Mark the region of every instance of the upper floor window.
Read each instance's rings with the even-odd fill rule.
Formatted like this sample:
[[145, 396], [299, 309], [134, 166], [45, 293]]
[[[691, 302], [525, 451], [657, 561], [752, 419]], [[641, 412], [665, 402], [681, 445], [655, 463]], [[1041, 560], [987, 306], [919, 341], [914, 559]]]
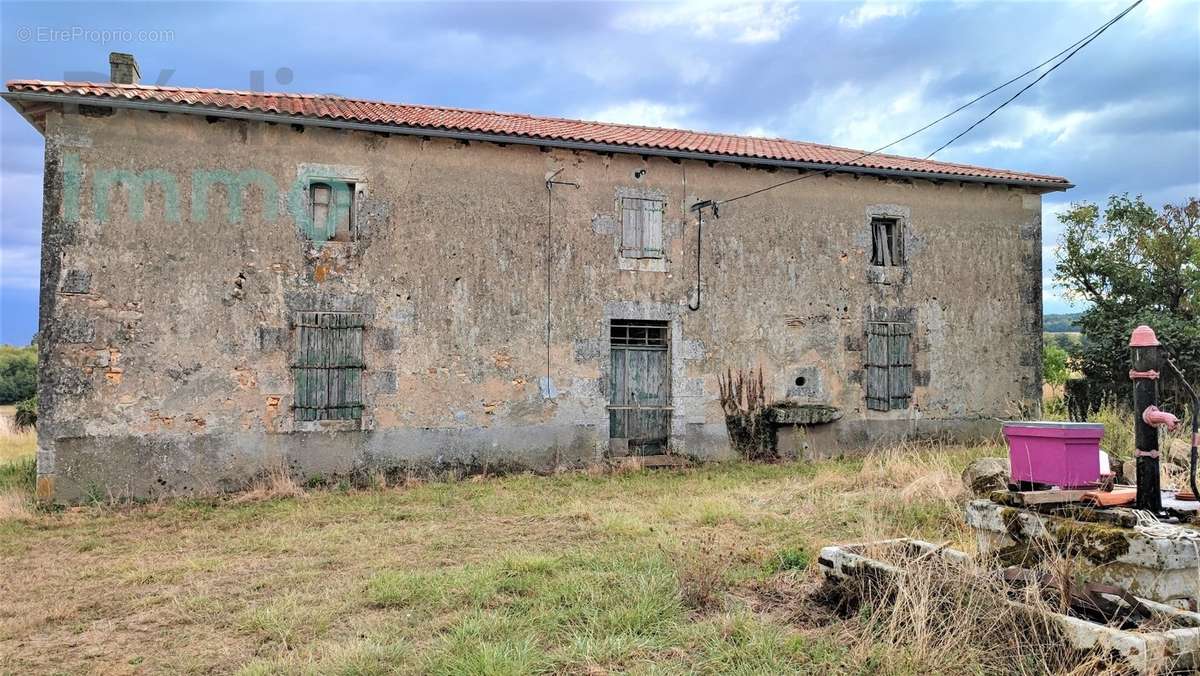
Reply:
[[628, 258], [663, 258], [663, 211], [666, 203], [661, 199], [630, 197], [621, 197], [622, 210], [621, 229], [621, 256]]
[[353, 239], [354, 229], [354, 210], [355, 184], [351, 182], [339, 181], [316, 181], [309, 184], [309, 210], [312, 224], [309, 236], [314, 241], [327, 241], [348, 242]]
[[903, 224], [899, 218], [887, 217], [873, 217], [871, 221], [872, 243], [872, 251], [871, 264], [877, 266], [901, 266], [905, 264], [904, 249]]

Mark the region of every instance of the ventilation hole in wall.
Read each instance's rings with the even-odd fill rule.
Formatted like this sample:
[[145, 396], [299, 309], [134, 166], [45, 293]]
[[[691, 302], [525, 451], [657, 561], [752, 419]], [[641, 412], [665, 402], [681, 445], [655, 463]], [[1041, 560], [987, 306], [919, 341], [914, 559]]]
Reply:
[[803, 387], [807, 381], [805, 377], [801, 376], [795, 379], [795, 385], [799, 387]]

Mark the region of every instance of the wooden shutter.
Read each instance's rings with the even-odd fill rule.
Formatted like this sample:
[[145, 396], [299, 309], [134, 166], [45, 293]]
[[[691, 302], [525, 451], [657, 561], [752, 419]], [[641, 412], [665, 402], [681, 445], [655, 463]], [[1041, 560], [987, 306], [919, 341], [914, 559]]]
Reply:
[[342, 242], [349, 242], [352, 238], [352, 234], [354, 207], [355, 184], [351, 183], [338, 181], [333, 184], [330, 209], [332, 214], [329, 232], [332, 240]]
[[889, 248], [885, 223], [881, 219], [875, 218], [871, 220], [872, 253], [872, 265], [879, 266], [885, 266], [890, 264]]
[[314, 241], [327, 241], [331, 236], [333, 231], [330, 226], [330, 220], [329, 216], [330, 210], [331, 190], [329, 185], [324, 183], [314, 183], [309, 186], [310, 196], [310, 213], [312, 220], [312, 228], [309, 234]]
[[911, 351], [912, 325], [905, 323], [891, 324], [891, 336], [889, 354], [889, 378], [890, 387], [889, 392], [891, 409], [904, 409], [909, 407], [912, 391], [912, 360]]
[[889, 410], [890, 400], [888, 379], [890, 362], [889, 343], [890, 332], [888, 324], [871, 322], [867, 324], [867, 346], [865, 364], [866, 396], [868, 409], [884, 411]]
[[659, 258], [663, 256], [663, 209], [664, 203], [658, 200], [644, 199], [642, 203], [642, 257]]
[[294, 318], [293, 370], [294, 382], [294, 406], [297, 421], [347, 419], [360, 419], [362, 413], [363, 329], [366, 321], [363, 315], [355, 313], [299, 312]]
[[625, 257], [639, 257], [641, 253], [642, 239], [642, 226], [643, 216], [641, 200], [634, 198], [622, 198], [621, 246], [621, 255]]

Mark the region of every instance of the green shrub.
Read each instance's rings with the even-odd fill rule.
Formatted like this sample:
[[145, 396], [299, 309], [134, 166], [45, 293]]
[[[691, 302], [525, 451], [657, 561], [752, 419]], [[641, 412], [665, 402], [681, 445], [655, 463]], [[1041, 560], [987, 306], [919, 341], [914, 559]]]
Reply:
[[1046, 397], [1043, 402], [1043, 418], [1049, 420], [1060, 420], [1065, 421], [1069, 418], [1066, 404], [1064, 397]]
[[1054, 385], [1062, 385], [1066, 381], [1068, 374], [1067, 362], [1068, 354], [1066, 350], [1055, 344], [1045, 344], [1043, 348], [1043, 378], [1045, 382]]
[[26, 430], [35, 428], [38, 415], [38, 403], [36, 395], [34, 395], [17, 403], [14, 415], [14, 426], [18, 432], [22, 432]]
[[1101, 450], [1105, 451], [1114, 462], [1125, 460], [1133, 457], [1134, 434], [1133, 430], [1134, 426], [1132, 411], [1111, 398], [1104, 402], [1096, 413], [1090, 417], [1090, 421], [1104, 424], [1104, 435], [1101, 441]]
[[0, 490], [13, 488], [21, 490], [32, 496], [35, 490], [37, 474], [35, 457], [28, 457], [6, 463], [0, 463]]
[[807, 551], [796, 548], [786, 548], [778, 551], [768, 563], [770, 572], [775, 573], [790, 570], [802, 571], [807, 569], [811, 563], [811, 556]]
[[33, 397], [36, 391], [37, 369], [37, 355], [35, 346], [21, 347], [0, 344], [0, 404], [10, 404]]

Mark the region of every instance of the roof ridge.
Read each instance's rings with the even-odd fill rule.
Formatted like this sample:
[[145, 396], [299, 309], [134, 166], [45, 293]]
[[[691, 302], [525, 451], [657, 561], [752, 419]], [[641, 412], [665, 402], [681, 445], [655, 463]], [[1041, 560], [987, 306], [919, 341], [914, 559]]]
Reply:
[[585, 123], [652, 131], [685, 132], [740, 139], [750, 138], [818, 146], [854, 152], [861, 151], [822, 144], [779, 137], [757, 136], [724, 132], [666, 127], [589, 119], [535, 114], [441, 105], [414, 103], [400, 103], [378, 99], [351, 97], [334, 94], [324, 94], [260, 91], [166, 85], [128, 84], [106, 82], [76, 81], [9, 80], [5, 86], [22, 85], [86, 86], [94, 88], [128, 90], [175, 91], [180, 92], [308, 99], [334, 99], [340, 101], [426, 109], [433, 110], [496, 115], [527, 119]]
[[[274, 92], [163, 85], [75, 82], [15, 79], [6, 82], [8, 90], [43, 88], [52, 92], [134, 99], [176, 98], [176, 103], [234, 109], [267, 110], [303, 117], [324, 117], [334, 119], [378, 121], [395, 124], [475, 131], [487, 129], [498, 133], [535, 138], [557, 138], [583, 140], [631, 147], [659, 148], [712, 153], [736, 157], [798, 161], [837, 166], [890, 169], [921, 174], [938, 173], [971, 175], [1005, 181], [1026, 179], [1069, 185], [1062, 177], [890, 154], [869, 152], [841, 146], [775, 137], [764, 137], [572, 118], [414, 103], [396, 103], [376, 99], [352, 98], [334, 94]], [[588, 126], [598, 129], [529, 129], [515, 121]], [[420, 113], [404, 110], [453, 115], [492, 117], [511, 122], [420, 117]], [[187, 100], [187, 95], [240, 97], [247, 100]], [[380, 110], [355, 110], [360, 105], [378, 106]], [[725, 144], [725, 140], [746, 144], [737, 149]], [[297, 101], [294, 105], [280, 103], [286, 100]]]

